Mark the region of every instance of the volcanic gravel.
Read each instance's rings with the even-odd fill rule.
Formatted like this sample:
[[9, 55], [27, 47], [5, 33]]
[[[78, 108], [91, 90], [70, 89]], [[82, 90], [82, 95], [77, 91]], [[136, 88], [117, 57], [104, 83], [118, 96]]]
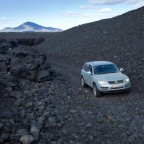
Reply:
[[[143, 81], [144, 75], [142, 69], [144, 68], [143, 61], [143, 44], [144, 37], [143, 33], [144, 11], [144, 7], [139, 9], [115, 18], [84, 25], [71, 29], [61, 33], [51, 34], [41, 33], [36, 35], [36, 37], [44, 38], [45, 41], [39, 45], [28, 47], [18, 46], [11, 49], [7, 38], [12, 40], [11, 36], [15, 36], [14, 40], [18, 37], [27, 35], [28, 34], [16, 34], [12, 33], [8, 34], [1, 33], [0, 36], [6, 39], [4, 48], [1, 42], [2, 51], [0, 51], [0, 65], [1, 71], [0, 76], [0, 143], [10, 144], [36, 144], [88, 144], [144, 144], [144, 112]], [[90, 87], [82, 88], [81, 86], [80, 71], [84, 62], [92, 60], [109, 60], [124, 68], [126, 73], [130, 78], [132, 82], [132, 88], [130, 93], [103, 94], [102, 97], [95, 98]], [[28, 36], [31, 38], [35, 37], [31, 32]]]

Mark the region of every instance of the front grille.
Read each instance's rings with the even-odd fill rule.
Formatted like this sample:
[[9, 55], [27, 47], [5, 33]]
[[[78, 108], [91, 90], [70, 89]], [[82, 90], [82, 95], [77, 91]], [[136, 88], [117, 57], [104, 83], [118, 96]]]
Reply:
[[110, 89], [122, 89], [124, 87], [120, 86], [122, 87], [110, 87]]
[[101, 90], [106, 91], [108, 90], [108, 87], [101, 87]]
[[123, 80], [119, 80], [115, 81], [108, 81], [109, 84], [116, 84], [123, 83]]

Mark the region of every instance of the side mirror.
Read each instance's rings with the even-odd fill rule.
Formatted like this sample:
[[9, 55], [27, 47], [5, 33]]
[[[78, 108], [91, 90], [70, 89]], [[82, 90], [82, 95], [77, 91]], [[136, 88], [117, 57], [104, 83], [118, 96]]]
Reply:
[[123, 74], [124, 70], [123, 68], [122, 68], [120, 68], [120, 72], [122, 72]]
[[93, 74], [89, 71], [87, 71], [87, 74], [91, 75]]

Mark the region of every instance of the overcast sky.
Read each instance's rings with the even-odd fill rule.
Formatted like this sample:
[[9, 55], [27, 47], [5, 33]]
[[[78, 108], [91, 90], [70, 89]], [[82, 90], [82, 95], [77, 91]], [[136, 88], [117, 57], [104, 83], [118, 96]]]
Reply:
[[1, 0], [0, 3], [0, 29], [4, 28], [5, 27], [15, 27], [25, 22], [29, 21], [34, 22], [41, 25], [49, 27], [49, 26], [63, 29], [64, 30], [68, 29], [72, 27], [91, 22], [96, 21], [107, 18], [113, 17], [124, 13], [131, 10], [144, 6], [144, 0]]

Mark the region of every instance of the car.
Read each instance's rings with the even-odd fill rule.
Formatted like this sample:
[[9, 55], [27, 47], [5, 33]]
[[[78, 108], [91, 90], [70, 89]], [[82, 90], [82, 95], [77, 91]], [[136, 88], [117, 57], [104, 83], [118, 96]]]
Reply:
[[130, 79], [124, 74], [124, 70], [123, 68], [119, 69], [114, 63], [107, 61], [94, 61], [90, 62], [86, 62], [83, 67], [81, 71], [81, 82], [83, 87], [85, 87], [87, 85], [94, 89], [93, 90], [94, 95], [98, 97], [101, 96], [102, 93], [106, 93], [117, 92], [125, 91], [129, 92], [130, 90]]

